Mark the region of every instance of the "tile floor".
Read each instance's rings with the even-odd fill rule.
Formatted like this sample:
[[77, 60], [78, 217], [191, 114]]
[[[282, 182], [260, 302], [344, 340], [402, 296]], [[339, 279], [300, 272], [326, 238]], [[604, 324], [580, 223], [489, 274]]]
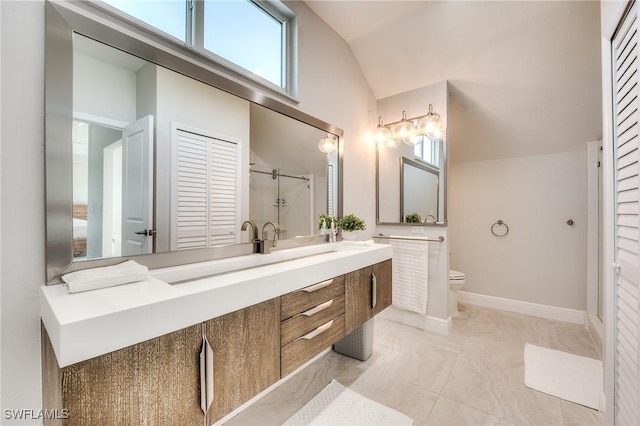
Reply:
[[602, 425], [603, 413], [524, 387], [523, 350], [526, 342], [541, 346], [599, 359], [599, 354], [585, 328], [577, 325], [475, 306], [460, 304], [461, 315], [453, 321], [453, 332], [447, 337], [377, 318], [375, 325], [374, 353], [368, 361], [362, 362], [331, 352], [312, 364], [229, 421], [228, 425], [279, 425], [291, 416], [333, 379], [366, 397], [402, 412], [414, 419], [416, 425]]

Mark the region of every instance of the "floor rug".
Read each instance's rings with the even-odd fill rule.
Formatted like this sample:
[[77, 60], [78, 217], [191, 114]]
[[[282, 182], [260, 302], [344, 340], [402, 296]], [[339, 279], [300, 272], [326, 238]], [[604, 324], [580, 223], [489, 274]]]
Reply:
[[600, 404], [603, 385], [603, 367], [601, 361], [564, 352], [545, 348], [526, 343], [524, 351], [525, 375], [525, 386], [553, 396], [595, 409], [601, 409]]
[[287, 426], [308, 425], [325, 425], [329, 426], [340, 425], [413, 425], [413, 420], [404, 414], [364, 397], [333, 380], [333, 381], [283, 424]]

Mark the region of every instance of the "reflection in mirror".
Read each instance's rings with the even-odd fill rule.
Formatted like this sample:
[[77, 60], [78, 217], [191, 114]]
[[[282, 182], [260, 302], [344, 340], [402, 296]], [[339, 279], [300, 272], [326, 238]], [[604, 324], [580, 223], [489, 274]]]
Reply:
[[[402, 197], [400, 201], [400, 216], [404, 222], [413, 223], [417, 222], [432, 223], [437, 221], [436, 215], [438, 210], [439, 176], [439, 170], [425, 162], [411, 160], [402, 156], [401, 163], [401, 191]], [[411, 216], [411, 219], [406, 216]]]
[[[446, 223], [446, 170], [445, 141], [434, 141], [422, 136], [420, 141], [415, 145], [402, 144], [393, 148], [377, 147], [377, 223], [382, 224], [413, 223], [419, 222], [428, 225]], [[412, 216], [407, 220], [407, 214]]]
[[336, 214], [338, 157], [337, 152], [326, 154], [318, 150], [318, 142], [328, 134], [324, 131], [225, 92], [203, 83], [75, 33], [73, 39], [73, 255], [75, 260], [134, 255], [219, 246], [250, 241], [250, 235], [239, 230], [243, 220], [254, 219], [260, 230], [267, 221], [279, 223], [283, 230], [280, 239], [317, 234], [317, 218], [320, 213]]
[[[282, 229], [281, 238], [290, 238], [317, 233], [318, 217], [321, 212], [334, 215], [333, 208], [337, 203], [335, 185], [336, 179], [330, 179], [337, 168], [337, 151], [324, 154], [317, 150], [317, 144], [327, 133], [257, 105], [251, 104], [250, 208], [251, 216], [260, 229], [268, 221], [279, 223]], [[309, 150], [292, 149], [292, 145], [299, 146], [303, 140], [305, 145], [315, 143], [312, 154]], [[287, 128], [286, 135], [282, 133]]]

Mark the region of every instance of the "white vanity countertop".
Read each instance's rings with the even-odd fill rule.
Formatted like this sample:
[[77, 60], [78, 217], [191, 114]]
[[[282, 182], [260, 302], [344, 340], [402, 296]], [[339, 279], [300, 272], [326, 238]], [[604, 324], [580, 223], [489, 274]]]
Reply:
[[[42, 286], [40, 304], [41, 317], [48, 333], [60, 367], [66, 366], [98, 356], [214, 318], [299, 289], [391, 258], [392, 246], [380, 244], [359, 248], [324, 244], [313, 246], [279, 251], [266, 255], [250, 255], [237, 258], [153, 270], [147, 281], [69, 295], [64, 285]], [[192, 280], [170, 285], [166, 281], [174, 282], [186, 279]], [[199, 276], [217, 274], [203, 278], [192, 279], [195, 273]]]

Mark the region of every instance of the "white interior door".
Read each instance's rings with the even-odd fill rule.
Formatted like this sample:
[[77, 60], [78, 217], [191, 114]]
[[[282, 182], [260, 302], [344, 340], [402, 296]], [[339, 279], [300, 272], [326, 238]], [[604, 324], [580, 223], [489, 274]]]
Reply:
[[134, 255], [151, 253], [153, 249], [153, 234], [152, 230], [153, 214], [153, 116], [146, 116], [123, 129], [122, 146], [122, 240], [122, 255]]
[[638, 58], [638, 27], [637, 4], [635, 4], [624, 19], [612, 42], [614, 129], [615, 217], [615, 298], [616, 302], [615, 329], [615, 423], [625, 425], [640, 425], [640, 353], [639, 349], [640, 333], [640, 267], [639, 196], [640, 190], [638, 157], [639, 151], [638, 94], [639, 73]]
[[103, 195], [102, 256], [106, 257], [121, 256], [122, 243], [121, 239], [122, 235], [122, 227], [121, 225], [122, 215], [122, 141], [121, 139], [104, 148], [103, 153], [104, 160], [103, 175]]

